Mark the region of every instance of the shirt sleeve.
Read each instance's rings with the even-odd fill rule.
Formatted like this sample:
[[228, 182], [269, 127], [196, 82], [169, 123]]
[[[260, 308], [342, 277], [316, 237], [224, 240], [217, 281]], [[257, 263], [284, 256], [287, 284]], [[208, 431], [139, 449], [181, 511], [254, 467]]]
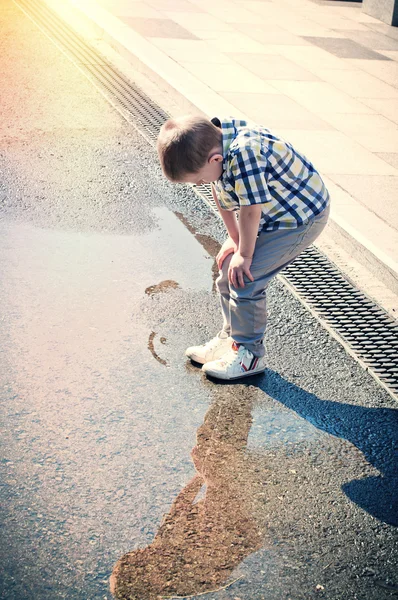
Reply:
[[268, 187], [266, 179], [267, 165], [266, 159], [258, 148], [250, 146], [246, 146], [235, 154], [230, 164], [230, 168], [231, 178], [233, 179], [235, 192], [239, 199], [240, 206], [248, 206], [258, 204], [264, 204], [272, 200]]

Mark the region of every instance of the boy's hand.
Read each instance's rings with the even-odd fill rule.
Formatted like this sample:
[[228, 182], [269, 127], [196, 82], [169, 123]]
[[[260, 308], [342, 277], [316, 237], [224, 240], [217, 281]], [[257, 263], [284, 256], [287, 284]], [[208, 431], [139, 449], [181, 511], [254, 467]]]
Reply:
[[229, 254], [234, 253], [236, 252], [238, 248], [236, 243], [233, 241], [231, 237], [228, 237], [221, 247], [221, 248], [216, 258], [218, 269], [221, 269], [223, 263], [225, 259]]
[[250, 267], [252, 262], [252, 258], [248, 258], [244, 257], [237, 251], [232, 258], [229, 266], [228, 273], [228, 279], [230, 283], [235, 287], [245, 287], [244, 279], [244, 275], [246, 275], [250, 281], [255, 281], [250, 271]]

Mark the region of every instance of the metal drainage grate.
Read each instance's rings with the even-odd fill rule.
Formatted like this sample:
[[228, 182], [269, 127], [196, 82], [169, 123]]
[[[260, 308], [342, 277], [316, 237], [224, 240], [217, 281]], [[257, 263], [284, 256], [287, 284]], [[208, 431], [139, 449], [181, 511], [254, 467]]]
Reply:
[[[348, 281], [339, 270], [318, 250], [312, 246], [282, 272], [282, 279], [314, 313], [350, 350], [353, 355], [362, 362], [383, 386], [394, 394], [398, 392], [398, 323]], [[94, 84], [100, 87], [110, 102], [153, 144], [161, 125], [169, 116], [149, 98], [146, 94], [130, 81], [68, 26], [45, 4], [38, 0], [13, 0], [34, 21], [73, 58], [73, 62], [78, 65]], [[218, 214], [209, 185], [194, 187], [196, 193]]]
[[349, 282], [337, 268], [315, 247], [311, 246], [293, 263], [283, 270], [282, 275], [309, 307], [315, 311], [342, 339], [374, 374], [393, 392], [398, 392], [398, 323]]

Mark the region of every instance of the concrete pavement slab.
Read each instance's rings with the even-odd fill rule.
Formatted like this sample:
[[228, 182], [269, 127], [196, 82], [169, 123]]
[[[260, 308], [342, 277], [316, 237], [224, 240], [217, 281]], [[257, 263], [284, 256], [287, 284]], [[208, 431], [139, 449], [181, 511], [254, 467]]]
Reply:
[[369, 174], [376, 175], [395, 175], [396, 173], [394, 168], [376, 157], [362, 146], [347, 136], [337, 131], [321, 131], [281, 130], [282, 136], [289, 140], [307, 156], [311, 156], [311, 160], [317, 165], [321, 172], [327, 175], [335, 173], [365, 176]]
[[196, 39], [196, 36], [186, 29], [180, 26], [179, 24], [172, 20], [166, 19], [148, 18], [138, 17], [122, 16], [121, 20], [140, 34], [145, 37], [158, 37], [180, 39]]
[[393, 99], [363, 98], [362, 102], [372, 108], [374, 112], [376, 112], [384, 116], [388, 119], [395, 123], [398, 123], [398, 99]]
[[304, 106], [315, 114], [322, 116], [323, 114], [336, 113], [371, 114], [373, 111], [369, 107], [336, 88], [332, 85], [328, 83], [320, 81], [279, 81], [273, 80], [272, 85], [285, 94]]
[[236, 30], [245, 34], [255, 40], [263, 44], [290, 45], [310, 45], [304, 38], [287, 31], [277, 24], [268, 22], [265, 28], [263, 24], [234, 23], [234, 26]]
[[368, 209], [383, 220], [398, 233], [398, 207], [394, 202], [398, 196], [398, 176], [346, 175], [334, 175], [333, 180], [344, 189], [361, 201]]
[[147, 0], [148, 4], [154, 7], [160, 11], [168, 11], [189, 12], [198, 13], [205, 12], [200, 6], [190, 1], [186, 0]]
[[253, 54], [241, 52], [228, 52], [228, 56], [239, 64], [262, 78], [266, 75], [267, 79], [271, 80], [276, 79], [302, 81], [319, 81], [318, 77], [309, 71], [301, 67], [292, 61], [280, 55], [265, 54]]
[[163, 15], [149, 4], [148, 2], [135, 1], [128, 4], [123, 0], [119, 0], [114, 3], [107, 1], [104, 6], [112, 10], [113, 14], [119, 17], [129, 16], [130, 17], [162, 18]]
[[324, 49], [311, 44], [307, 46], [299, 45], [300, 46], [284, 45], [279, 48], [279, 53], [321, 77], [324, 69], [343, 69], [352, 70], [352, 65], [335, 56]]
[[331, 126], [349, 136], [362, 135], [372, 136], [376, 137], [385, 132], [395, 132], [398, 128], [395, 123], [385, 117], [378, 114], [370, 114], [334, 113], [322, 114], [322, 119]]
[[355, 60], [353, 59], [346, 59], [347, 64], [350, 63], [354, 67], [361, 69], [371, 74], [392, 86], [398, 87], [398, 63], [394, 61], [378, 61], [362, 59]]
[[376, 31], [382, 33], [388, 37], [398, 40], [398, 32], [396, 27], [393, 27], [379, 21], [375, 19], [373, 19], [371, 23], [368, 26], [370, 30]]
[[272, 94], [277, 95], [278, 91], [271, 85], [259, 77], [237, 64], [224, 64], [221, 70], [219, 65], [210, 65], [206, 62], [198, 63], [190, 63], [186, 61], [179, 61], [184, 68], [206, 84], [212, 89], [217, 92], [239, 92], [242, 88], [249, 92], [253, 93]]
[[354, 134], [352, 137], [363, 146], [374, 153], [398, 153], [398, 129], [393, 129], [389, 131], [385, 130], [379, 131], [377, 135], [369, 135], [368, 133]]
[[385, 161], [392, 165], [392, 166], [398, 170], [398, 153], [377, 153], [378, 157]]
[[324, 116], [319, 117], [292, 99], [283, 94], [260, 94], [241, 92], [235, 93], [222, 93], [221, 95], [238, 110], [239, 114], [246, 114], [252, 120], [259, 123], [266, 122], [269, 127], [278, 130], [285, 129], [316, 130], [320, 131], [325, 130], [333, 130], [332, 126], [328, 124]]
[[204, 40], [188, 40], [172, 38], [152, 38], [151, 42], [163, 52], [176, 61], [180, 61], [182, 56], [189, 62], [196, 62], [212, 64], [233, 64], [233, 60], [225, 53], [220, 52], [215, 49], [208, 43]]
[[234, 5], [233, 10], [231, 10], [231, 4], [226, 0], [218, 0], [215, 2], [212, 0], [191, 0], [194, 4], [201, 7], [205, 11], [219, 20], [225, 21], [227, 23], [239, 23], [254, 24], [258, 23], [258, 16], [252, 11], [247, 10], [243, 5]]
[[313, 44], [340, 58], [372, 60], [388, 60], [388, 58], [379, 53], [375, 52], [356, 42], [345, 37], [313, 37], [305, 36], [308, 41]]
[[227, 52], [235, 51], [237, 52], [257, 54], [260, 53], [268, 53], [268, 50], [264, 46], [247, 35], [238, 32], [230, 33], [232, 32], [216, 29], [203, 30], [194, 26], [193, 30], [197, 36], [208, 41], [213, 47], [220, 51]]
[[165, 11], [163, 12], [169, 18], [189, 30], [197, 29], [200, 30], [216, 30], [227, 31], [231, 33], [234, 31], [232, 26], [205, 12], [196, 14], [191, 12]]
[[398, 98], [398, 90], [397, 88], [382, 81], [377, 77], [363, 71], [355, 70], [324, 69], [322, 73], [322, 79], [335, 87], [354, 98]]
[[398, 41], [386, 36], [381, 33], [369, 31], [362, 32], [352, 31], [346, 31], [345, 34], [351, 39], [355, 41], [360, 44], [378, 51], [381, 50], [398, 50]]

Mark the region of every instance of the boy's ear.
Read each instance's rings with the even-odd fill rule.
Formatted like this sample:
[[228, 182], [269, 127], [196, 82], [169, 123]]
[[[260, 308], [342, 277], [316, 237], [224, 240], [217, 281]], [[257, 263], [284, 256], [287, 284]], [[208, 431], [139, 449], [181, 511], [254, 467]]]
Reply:
[[208, 159], [208, 161], [210, 164], [214, 162], [223, 162], [223, 155], [218, 152], [216, 152], [212, 154], [211, 153]]

